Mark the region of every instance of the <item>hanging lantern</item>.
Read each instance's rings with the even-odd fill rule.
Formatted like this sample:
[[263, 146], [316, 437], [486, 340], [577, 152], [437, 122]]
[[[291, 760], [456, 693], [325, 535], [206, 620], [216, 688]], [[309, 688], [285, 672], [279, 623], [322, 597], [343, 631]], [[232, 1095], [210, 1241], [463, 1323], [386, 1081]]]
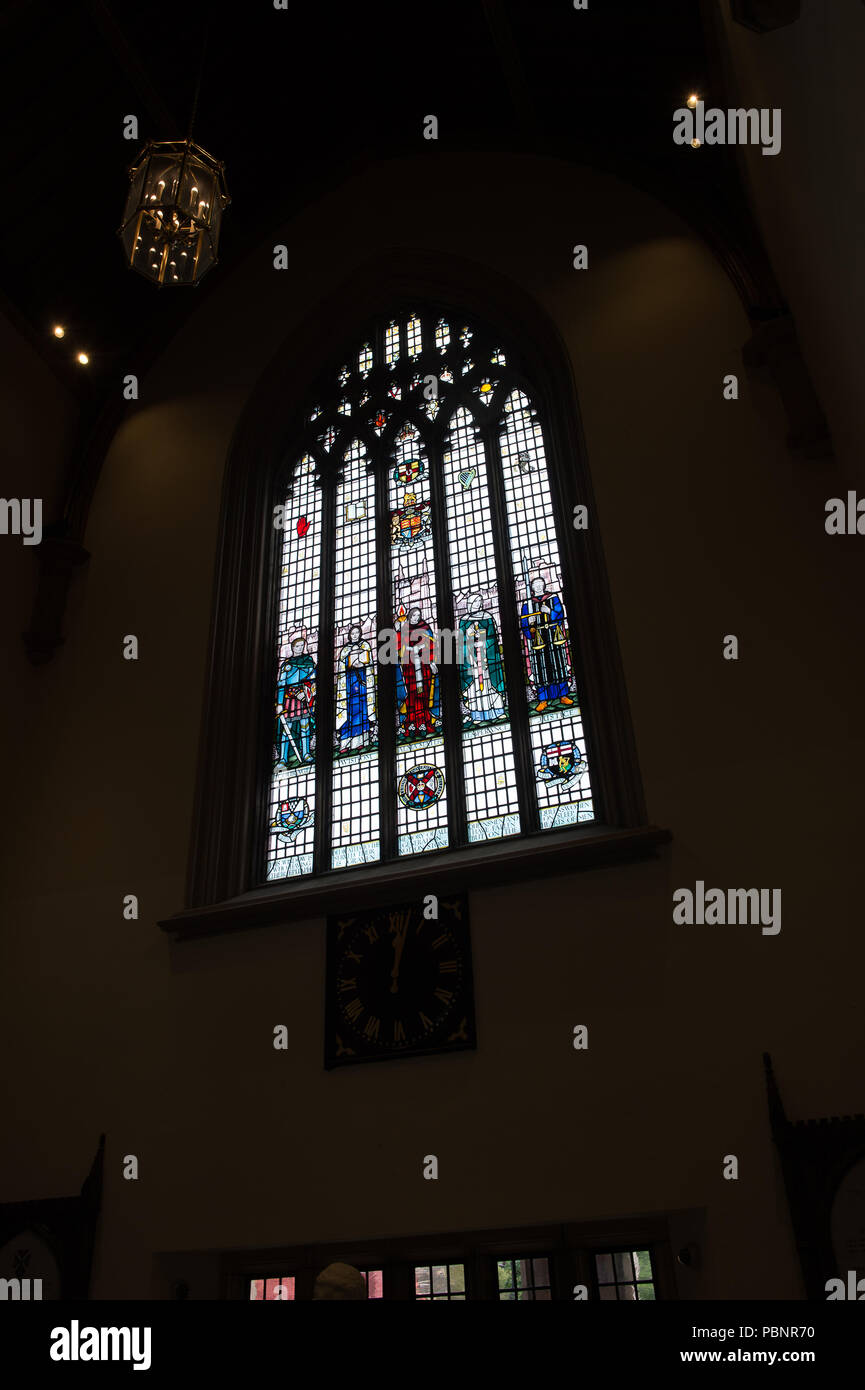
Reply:
[[183, 141], [149, 142], [129, 170], [130, 189], [119, 234], [129, 266], [158, 285], [195, 285], [216, 262], [222, 211], [231, 202], [225, 187], [224, 166], [190, 139]]

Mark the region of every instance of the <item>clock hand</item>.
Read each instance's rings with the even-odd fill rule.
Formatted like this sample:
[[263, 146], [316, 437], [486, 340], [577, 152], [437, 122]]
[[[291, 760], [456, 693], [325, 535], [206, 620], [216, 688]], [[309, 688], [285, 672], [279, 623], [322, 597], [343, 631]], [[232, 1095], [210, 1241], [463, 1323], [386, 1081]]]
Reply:
[[394, 962], [391, 974], [392, 983], [389, 992], [394, 993], [398, 992], [398, 980], [401, 957], [405, 941], [406, 925], [396, 931], [394, 937]]

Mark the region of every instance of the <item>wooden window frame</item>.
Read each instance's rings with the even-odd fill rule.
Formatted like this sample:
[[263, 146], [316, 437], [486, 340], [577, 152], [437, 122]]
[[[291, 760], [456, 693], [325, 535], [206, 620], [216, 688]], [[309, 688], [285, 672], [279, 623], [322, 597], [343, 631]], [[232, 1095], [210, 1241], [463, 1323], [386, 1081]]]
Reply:
[[593, 1274], [595, 1253], [623, 1249], [650, 1249], [657, 1302], [678, 1299], [667, 1213], [646, 1216], [588, 1223], [557, 1223], [537, 1226], [474, 1230], [352, 1242], [346, 1241], [270, 1249], [224, 1252], [219, 1258], [220, 1298], [231, 1301], [248, 1301], [249, 1280], [264, 1277], [261, 1271], [273, 1269], [295, 1277], [295, 1302], [311, 1299], [316, 1275], [330, 1263], [341, 1262], [357, 1267], [383, 1270], [383, 1301], [415, 1301], [414, 1266], [461, 1263], [465, 1266], [466, 1301], [501, 1301], [496, 1276], [497, 1259], [548, 1258], [550, 1265], [551, 1301], [574, 1301], [574, 1286], [585, 1284], [590, 1301], [601, 1302]]
[[[193, 936], [339, 911], [349, 905], [375, 906], [412, 891], [450, 891], [543, 876], [654, 854], [671, 833], [648, 824], [577, 400], [568, 356], [554, 325], [534, 301], [509, 282], [457, 258], [404, 254], [373, 259], [293, 332], [250, 397], [236, 432], [225, 472], [215, 570], [214, 595], [185, 907], [159, 925], [178, 936]], [[571, 632], [578, 634], [582, 661], [580, 699], [590, 733], [595, 821], [581, 827], [547, 831], [297, 879], [260, 882], [261, 805], [268, 778], [268, 742], [263, 732], [265, 714], [272, 705], [275, 590], [272, 581], [274, 485], [303, 437], [304, 412], [323, 365], [337, 360], [381, 314], [438, 306], [451, 323], [480, 321], [517, 349], [545, 437], [553, 492], [563, 513], [558, 528]], [[590, 527], [578, 535], [565, 523], [577, 501], [588, 506]]]

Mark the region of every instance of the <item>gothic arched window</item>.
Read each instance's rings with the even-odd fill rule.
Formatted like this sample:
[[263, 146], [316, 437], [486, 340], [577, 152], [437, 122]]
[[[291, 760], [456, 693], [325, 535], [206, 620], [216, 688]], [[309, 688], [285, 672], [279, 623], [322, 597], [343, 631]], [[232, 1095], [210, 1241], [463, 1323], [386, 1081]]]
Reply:
[[320, 386], [273, 501], [276, 604], [270, 712], [272, 752], [260, 857], [266, 880], [291, 878], [592, 822], [591, 751], [583, 721], [581, 667], [564, 562], [563, 531], [571, 525], [551, 465], [548, 436], [514, 351], [475, 322], [434, 311], [404, 314], [376, 323]]

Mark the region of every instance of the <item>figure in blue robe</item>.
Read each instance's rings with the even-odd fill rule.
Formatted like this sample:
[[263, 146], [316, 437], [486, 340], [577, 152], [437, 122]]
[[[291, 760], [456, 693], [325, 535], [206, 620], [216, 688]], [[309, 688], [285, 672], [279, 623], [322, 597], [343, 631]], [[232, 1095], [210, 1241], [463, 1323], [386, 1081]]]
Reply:
[[362, 637], [362, 627], [354, 623], [348, 630], [348, 640], [340, 651], [336, 709], [336, 726], [341, 752], [369, 745], [374, 730], [375, 694], [375, 672], [371, 644]]

